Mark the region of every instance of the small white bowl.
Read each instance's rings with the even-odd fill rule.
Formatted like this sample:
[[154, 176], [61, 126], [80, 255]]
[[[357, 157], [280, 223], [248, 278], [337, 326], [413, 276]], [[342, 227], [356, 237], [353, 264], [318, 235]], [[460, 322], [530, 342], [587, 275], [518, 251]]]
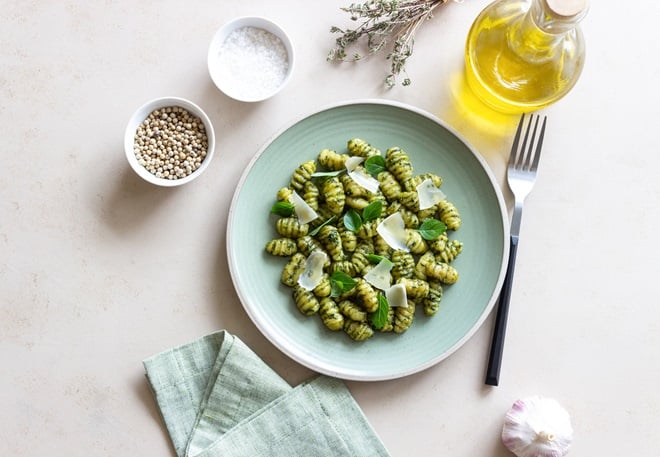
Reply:
[[[207, 59], [210, 76], [216, 86], [226, 95], [236, 100], [246, 102], [256, 102], [265, 100], [275, 95], [287, 84], [291, 77], [294, 67], [294, 49], [290, 38], [282, 28], [273, 22], [261, 17], [239, 17], [223, 25], [215, 34], [209, 47]], [[236, 43], [229, 44], [225, 41], [232, 33], [247, 27], [263, 30], [279, 38], [285, 50], [288, 64], [284, 75], [277, 75], [276, 80], [265, 83], [259, 79], [264, 77], [264, 70], [256, 70], [251, 72], [248, 63], [255, 67], [256, 52], [251, 54], [245, 48], [246, 56], [228, 55], [232, 51], [236, 51]], [[233, 67], [245, 62], [238, 62], [242, 57], [246, 57], [246, 66], [237, 69]], [[256, 37], [239, 37], [251, 44], [256, 41]], [[262, 69], [266, 68], [267, 62], [262, 61]], [[279, 63], [273, 60], [272, 64]], [[260, 41], [258, 45], [264, 45]], [[275, 59], [280, 55], [274, 55]]]
[[[136, 110], [128, 122], [125, 132], [124, 144], [126, 157], [133, 170], [141, 177], [145, 180], [153, 184], [166, 187], [170, 187], [179, 186], [189, 182], [201, 175], [208, 166], [213, 158], [215, 147], [215, 136], [213, 127], [210, 120], [206, 114], [199, 106], [188, 100], [176, 97], [163, 97], [149, 101]], [[155, 110], [168, 107], [176, 107], [183, 108], [200, 119], [204, 125], [207, 137], [208, 148], [206, 155], [202, 161], [200, 166], [190, 174], [184, 177], [175, 179], [170, 179], [158, 177], [139, 163], [134, 151], [134, 147], [135, 135], [138, 128], [149, 115]]]

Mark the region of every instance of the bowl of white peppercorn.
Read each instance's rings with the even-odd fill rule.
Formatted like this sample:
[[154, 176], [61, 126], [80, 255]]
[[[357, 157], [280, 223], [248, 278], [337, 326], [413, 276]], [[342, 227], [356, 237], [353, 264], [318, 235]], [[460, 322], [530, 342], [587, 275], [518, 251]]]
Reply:
[[215, 137], [213, 127], [208, 117], [200, 107], [188, 100], [176, 97], [164, 97], [149, 101], [136, 110], [130, 119], [126, 128], [124, 142], [126, 157], [133, 170], [146, 181], [161, 186], [169, 187], [178, 186], [189, 182], [201, 175], [208, 166], [213, 156], [215, 147]]
[[246, 102], [256, 102], [265, 100], [273, 96], [283, 89], [291, 77], [294, 67], [294, 49], [290, 38], [282, 28], [270, 20], [260, 17], [239, 17], [225, 24], [215, 33], [209, 47], [207, 58], [209, 73], [214, 84], [226, 95], [236, 100]]

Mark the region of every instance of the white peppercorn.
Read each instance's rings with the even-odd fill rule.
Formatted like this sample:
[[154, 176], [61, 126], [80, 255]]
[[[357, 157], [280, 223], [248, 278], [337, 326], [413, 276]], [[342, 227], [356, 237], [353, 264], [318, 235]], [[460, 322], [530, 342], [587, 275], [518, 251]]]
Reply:
[[170, 180], [184, 178], [199, 168], [207, 153], [208, 147], [208, 139], [204, 124], [199, 118], [183, 108], [176, 106], [157, 109], [150, 113], [137, 129], [134, 138], [134, 153], [139, 164], [157, 177]]

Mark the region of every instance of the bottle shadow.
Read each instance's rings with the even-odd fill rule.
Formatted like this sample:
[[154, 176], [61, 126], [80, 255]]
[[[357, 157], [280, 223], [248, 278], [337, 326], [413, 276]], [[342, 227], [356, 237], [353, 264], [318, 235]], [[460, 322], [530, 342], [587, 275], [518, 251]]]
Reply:
[[521, 115], [517, 113], [509, 114], [496, 111], [480, 100], [469, 87], [466, 79], [464, 70], [457, 70], [451, 75], [448, 86], [448, 101], [441, 111], [441, 116], [461, 134], [472, 143], [475, 148], [488, 160], [496, 160], [500, 157], [508, 159], [510, 143]]

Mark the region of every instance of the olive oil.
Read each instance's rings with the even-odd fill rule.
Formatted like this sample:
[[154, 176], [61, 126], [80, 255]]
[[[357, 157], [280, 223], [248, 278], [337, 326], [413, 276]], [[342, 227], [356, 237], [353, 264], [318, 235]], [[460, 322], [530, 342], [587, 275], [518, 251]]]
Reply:
[[567, 94], [576, 83], [583, 68], [585, 48], [583, 36], [578, 24], [587, 11], [586, 0], [501, 0], [492, 3], [482, 11], [473, 24], [468, 35], [466, 46], [466, 78], [469, 86], [476, 96], [492, 108], [505, 113], [518, 113], [536, 110], [552, 104]]

